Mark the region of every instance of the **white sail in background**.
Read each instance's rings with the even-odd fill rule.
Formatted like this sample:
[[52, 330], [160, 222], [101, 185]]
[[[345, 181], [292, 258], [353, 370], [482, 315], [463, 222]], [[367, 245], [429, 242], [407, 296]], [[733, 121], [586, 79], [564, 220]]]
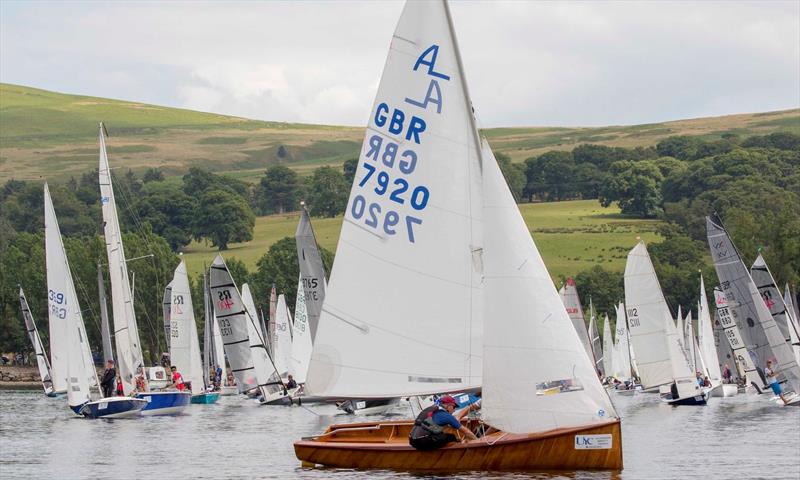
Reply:
[[171, 303], [170, 324], [171, 328], [170, 343], [171, 364], [175, 365], [185, 381], [191, 382], [191, 392], [196, 395], [204, 392], [205, 388], [204, 375], [200, 353], [197, 328], [195, 319], [190, 287], [185, 262], [181, 261], [175, 270], [173, 279], [171, 283]]
[[369, 121], [343, 223], [330, 280], [317, 330], [306, 386], [313, 394], [357, 398], [380, 398], [428, 394], [480, 387], [482, 379], [481, 345], [483, 316], [482, 291], [481, 165], [479, 159], [480, 144], [445, 4], [406, 3], [394, 35]]
[[265, 397], [270, 393], [278, 392], [282, 386], [282, 384], [273, 363], [268, 353], [260, 327], [260, 323], [251, 292], [248, 284], [246, 282], [242, 287], [241, 300], [246, 310], [247, 318], [246, 324], [248, 332], [250, 349], [258, 383]]
[[[676, 326], [677, 330], [681, 335], [683, 337], [685, 333], [685, 322], [681, 307], [679, 304], [676, 320]], [[683, 345], [685, 345], [685, 341], [682, 340]]]
[[687, 356], [687, 351], [683, 344], [682, 334], [678, 332], [677, 328], [671, 319], [666, 319], [664, 323], [664, 327], [666, 335], [666, 341], [670, 357], [672, 377], [677, 386], [678, 394], [678, 398], [683, 398], [697, 395], [702, 393], [695, 376], [695, 373], [691, 370]]
[[163, 322], [165, 331], [165, 338], [170, 356], [171, 358], [171, 340], [170, 342], [171, 330], [170, 319], [172, 307], [172, 283], [170, 282], [165, 288], [162, 303]]
[[91, 389], [99, 384], [94, 366], [78, 299], [47, 183], [44, 187], [45, 231], [45, 241], [49, 320], [51, 325], [56, 324], [54, 329], [60, 336], [51, 337], [51, 350], [59, 353], [57, 358], [59, 366], [64, 369], [62, 381], [67, 392], [69, 405], [73, 407], [79, 406], [93, 399]]
[[[644, 243], [640, 241], [628, 254], [624, 278], [625, 288], [625, 303], [630, 332], [630, 339], [636, 353], [636, 362], [643, 385], [647, 388], [668, 384], [675, 380], [673, 368], [674, 345], [678, 345], [677, 329], [665, 300], [647, 250]], [[685, 362], [684, 352], [680, 352], [680, 359], [674, 359], [676, 363], [681, 359]], [[690, 373], [686, 364], [686, 372]], [[667, 329], [668, 324], [671, 328]]]
[[284, 376], [289, 373], [292, 345], [290, 316], [284, 294], [278, 295], [278, 301], [276, 309], [275, 338], [275, 351], [274, 360], [275, 368], [280, 375]]
[[576, 285], [572, 278], [567, 278], [565, 285], [558, 291], [572, 323], [582, 343], [589, 358], [594, 359], [594, 355], [592, 351], [592, 347], [585, 320]]
[[616, 338], [617, 348], [619, 355], [619, 362], [615, 364], [614, 376], [620, 379], [628, 379], [632, 377], [631, 355], [627, 327], [627, 321], [625, 315], [625, 309], [624, 304], [619, 303], [616, 308]]
[[603, 330], [603, 369], [605, 376], [611, 376], [615, 370], [614, 360], [617, 354], [615, 353], [614, 342], [611, 331], [610, 323], [607, 313], [605, 316]]
[[125, 395], [129, 395], [135, 388], [135, 376], [139, 368], [144, 366], [127, 267], [111, 178], [111, 174], [106, 151], [104, 129], [101, 123], [99, 130], [99, 181], [104, 228], [104, 235], [108, 259], [112, 301], [112, 307], [117, 358], [117, 370], [121, 377]]
[[682, 342], [684, 346], [689, 364], [689, 367], [692, 372], [700, 371], [698, 364], [696, 352], [696, 343], [693, 332], [693, 323], [690, 310], [687, 314], [684, 320], [684, 330], [680, 334], [682, 337]]
[[[768, 309], [785, 340], [791, 345], [791, 335], [790, 330], [794, 330], [794, 325], [789, 322], [787, 318], [788, 312], [787, 306], [762, 255], [760, 253], [750, 269], [751, 276], [760, 294], [765, 305]], [[798, 332], [792, 332], [797, 336]]]
[[312, 342], [306, 307], [304, 290], [301, 277], [298, 283], [297, 293], [294, 316], [294, 321], [292, 327], [293, 331], [289, 372], [293, 375], [295, 380], [298, 384], [305, 383], [312, 352]]
[[295, 235], [298, 259], [304, 296], [306, 300], [306, 308], [312, 341], [315, 338], [325, 296], [327, 285], [324, 266], [319, 249], [306, 207], [303, 204], [300, 220]]
[[246, 311], [242, 299], [226, 265], [221, 256], [217, 255], [210, 268], [209, 281], [216, 322], [223, 342], [224, 350], [233, 373], [236, 378], [240, 394], [259, 388], [250, 345], [249, 328], [255, 328], [249, 325], [252, 321]]
[[588, 330], [589, 336], [591, 343], [596, 371], [601, 377], [605, 377], [606, 375], [603, 369], [603, 348], [597, 325], [597, 320], [590, 297], [590, 318]]
[[724, 334], [732, 351], [737, 365], [748, 385], [754, 382], [759, 382], [759, 375], [750, 353], [747, 349], [736, 322], [733, 316], [733, 310], [729, 307], [728, 302], [724, 293], [720, 287], [715, 287], [714, 292], [718, 318]]
[[[725, 331], [720, 319], [719, 310], [715, 310], [713, 322], [714, 326], [714, 342], [717, 352], [717, 356], [720, 373], [724, 370], [726, 364], [731, 371], [734, 378], [738, 376], [745, 378], [744, 371], [744, 367], [740, 366], [731, 347], [731, 343], [727, 338]], [[719, 289], [722, 302], [724, 300], [724, 296]], [[735, 326], [732, 319], [729, 321]], [[718, 291], [715, 289], [715, 296]]]
[[[700, 292], [700, 301], [698, 305], [698, 332], [700, 353], [704, 363], [706, 374], [713, 385], [721, 384], [722, 378], [721, 371], [718, 360], [718, 354], [715, 343], [714, 330], [708, 302], [705, 290], [704, 280], [701, 275]], [[728, 365], [732, 370], [735, 367]]]
[[616, 417], [616, 413], [571, 322], [535, 244], [487, 143], [484, 152], [484, 190], [485, 248], [484, 253], [486, 318], [491, 320], [484, 333], [483, 419], [488, 424], [503, 431], [521, 433], [568, 427], [603, 421]]
[[758, 368], [765, 368], [767, 360], [773, 360], [773, 368], [779, 381], [784, 382], [784, 392], [800, 394], [800, 368], [790, 348], [772, 316], [763, 301], [747, 269], [724, 228], [707, 217], [707, 235], [714, 263], [721, 286], [740, 332], [746, 327], [747, 334], [742, 334], [747, 348]]
[[787, 327], [790, 334], [790, 342], [796, 360], [800, 365], [800, 333], [800, 320], [798, 320], [797, 308], [796, 308], [788, 283], [785, 286], [784, 303], [786, 304], [788, 313], [786, 317]]
[[40, 337], [26, 298], [23, 289], [19, 286], [19, 297], [21, 310], [25, 324], [26, 330], [32, 345], [36, 358], [39, 373], [45, 393], [49, 395], [54, 393], [50, 364]]

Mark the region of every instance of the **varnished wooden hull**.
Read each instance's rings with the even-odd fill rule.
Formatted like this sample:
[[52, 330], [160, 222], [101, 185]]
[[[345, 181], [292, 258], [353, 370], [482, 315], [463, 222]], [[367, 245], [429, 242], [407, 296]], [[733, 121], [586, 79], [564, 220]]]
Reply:
[[[574, 428], [566, 428], [532, 434], [510, 434], [497, 431], [470, 443], [452, 443], [438, 450], [421, 452], [408, 445], [408, 434], [413, 423], [409, 421], [333, 425], [320, 437], [299, 441], [294, 444], [296, 456], [307, 466], [318, 465], [346, 468], [441, 472], [478, 470], [485, 471], [573, 470], [582, 469], [598, 469], [621, 470], [623, 466], [620, 421], [615, 420], [601, 424]], [[610, 449], [575, 448], [578, 436], [611, 434]]]

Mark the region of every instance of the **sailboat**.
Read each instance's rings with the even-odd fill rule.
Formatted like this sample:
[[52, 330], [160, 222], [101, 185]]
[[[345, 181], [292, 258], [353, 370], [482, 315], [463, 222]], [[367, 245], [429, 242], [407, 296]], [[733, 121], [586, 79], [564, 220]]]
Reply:
[[590, 300], [590, 319], [588, 329], [589, 336], [591, 343], [595, 367], [597, 373], [601, 378], [605, 378], [606, 374], [603, 368], [603, 348], [597, 325], [597, 321], [591, 297]]
[[[708, 241], [716, 271], [730, 312], [744, 342], [748, 353], [761, 379], [766, 362], [770, 360], [776, 364], [773, 369], [778, 380], [784, 388], [784, 396], [790, 405], [800, 405], [800, 365], [796, 362], [790, 347], [764, 302], [731, 239], [720, 220], [706, 217]], [[766, 387], [761, 385], [748, 375], [748, 379], [758, 391], [764, 391]]]
[[615, 353], [614, 340], [612, 336], [610, 323], [607, 313], [605, 316], [603, 330], [603, 340], [602, 338], [603, 346], [603, 371], [606, 377], [613, 376], [616, 367], [615, 362], [617, 354]]
[[624, 277], [625, 287], [625, 302], [630, 331], [631, 341], [637, 353], [637, 363], [644, 389], [659, 387], [662, 399], [672, 405], [705, 405], [708, 397], [706, 391], [700, 387], [690, 367], [682, 339], [683, 335], [679, 333], [669, 310], [644, 242], [640, 241], [628, 254]]
[[308, 322], [308, 318], [302, 279], [301, 275], [298, 284], [295, 307], [294, 321], [292, 325], [293, 332], [290, 359], [290, 364], [289, 369], [298, 385], [302, 385], [305, 383], [312, 352], [312, 345], [310, 329]]
[[[396, 29], [361, 154], [318, 327], [306, 387], [315, 393], [370, 396], [415, 396], [482, 387], [482, 424], [489, 428], [478, 440], [451, 444], [432, 452], [417, 451], [407, 443], [413, 421], [388, 421], [330, 426], [325, 433], [294, 443], [295, 453], [304, 465], [450, 472], [455, 470], [618, 469], [622, 467], [620, 421], [570, 320], [488, 144], [480, 139], [465, 82], [447, 2], [407, 2]], [[466, 424], [480, 430], [478, 420]], [[389, 156], [377, 153], [387, 147]]]
[[190, 288], [185, 263], [182, 259], [180, 264], [176, 267], [171, 285], [170, 344], [171, 364], [177, 367], [177, 371], [181, 374], [191, 393], [191, 403], [206, 404], [215, 403], [219, 397], [218, 392], [209, 392], [207, 386], [207, 373], [203, 368], [201, 361], [198, 334], [195, 320]]
[[641, 385], [636, 385], [635, 376], [633, 372], [633, 366], [630, 341], [627, 325], [627, 321], [624, 304], [620, 302], [616, 307], [616, 358], [613, 376], [622, 382], [612, 391], [622, 395], [634, 395], [636, 391], [641, 391]]
[[286, 303], [285, 294], [279, 294], [277, 302], [275, 328], [275, 346], [273, 358], [276, 370], [282, 378], [285, 378], [289, 372], [292, 345], [291, 328], [292, 323], [291, 316]]
[[559, 291], [559, 294], [566, 309], [570, 319], [582, 343], [589, 358], [594, 359], [594, 355], [592, 349], [592, 342], [590, 341], [585, 319], [576, 285], [573, 279], [569, 277]]
[[32, 344], [34, 352], [36, 356], [37, 364], [43, 388], [46, 396], [51, 397], [58, 396], [53, 386], [50, 364], [44, 348], [22, 287], [20, 285], [19, 290], [19, 296], [20, 306], [27, 333]]
[[800, 332], [800, 317], [791, 293], [788, 282], [785, 286], [784, 302], [787, 307], [787, 315], [786, 319], [787, 323], [787, 328], [790, 333], [790, 341], [796, 361], [800, 364], [800, 334], [797, 333]]
[[700, 300], [698, 304], [698, 318], [699, 356], [702, 360], [705, 375], [708, 377], [713, 387], [710, 392], [711, 397], [727, 397], [736, 395], [738, 391], [737, 385], [723, 383], [714, 333], [713, 321], [711, 317], [707, 296], [705, 291], [704, 280], [701, 274], [700, 283]]
[[[135, 395], [148, 401], [142, 414], [149, 415], [175, 414], [181, 412], [190, 402], [191, 396], [190, 392], [168, 391], [151, 391], [148, 383], [133, 305], [133, 299], [116, 206], [105, 142], [105, 128], [101, 122], [99, 129], [99, 139], [100, 149], [98, 169], [104, 232], [109, 269], [118, 372], [122, 381], [124, 395]], [[136, 376], [142, 376], [146, 391], [136, 391]]]
[[61, 336], [51, 339], [52, 348], [56, 348], [65, 353], [66, 379], [68, 404], [74, 413], [90, 418], [118, 418], [138, 416], [147, 402], [136, 398], [120, 397], [101, 397], [99, 383], [93, 362], [79, 303], [48, 187], [46, 182], [44, 186], [45, 222], [45, 243], [48, 293], [48, 304], [51, 322], [59, 323], [59, 331], [64, 332]]
[[800, 335], [794, 322], [791, 317], [790, 309], [786, 304], [762, 255], [759, 253], [750, 270], [751, 276], [762, 298], [765, 305], [768, 309], [785, 340], [791, 347], [792, 343], [792, 338], [796, 338]]

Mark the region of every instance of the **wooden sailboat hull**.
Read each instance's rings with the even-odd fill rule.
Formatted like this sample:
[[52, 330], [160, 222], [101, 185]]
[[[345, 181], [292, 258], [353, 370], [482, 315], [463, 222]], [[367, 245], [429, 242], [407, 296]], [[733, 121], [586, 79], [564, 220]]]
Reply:
[[[408, 445], [408, 435], [413, 425], [411, 421], [364, 423], [332, 426], [321, 436], [296, 442], [294, 446], [297, 458], [306, 466], [322, 465], [331, 467], [369, 469], [385, 469], [411, 471], [448, 472], [476, 470], [493, 471], [566, 470], [579, 469], [623, 469], [620, 420], [614, 420], [606, 423], [573, 428], [565, 428], [532, 434], [492, 433], [470, 443], [453, 443], [434, 451], [419, 451]], [[610, 443], [600, 446], [601, 437]]]

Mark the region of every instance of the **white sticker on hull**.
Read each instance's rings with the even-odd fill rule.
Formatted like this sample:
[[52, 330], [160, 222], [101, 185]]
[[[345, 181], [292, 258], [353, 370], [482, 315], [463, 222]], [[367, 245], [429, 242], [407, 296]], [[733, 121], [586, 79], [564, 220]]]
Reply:
[[575, 435], [575, 449], [612, 449], [612, 434], [598, 434], [596, 435]]

